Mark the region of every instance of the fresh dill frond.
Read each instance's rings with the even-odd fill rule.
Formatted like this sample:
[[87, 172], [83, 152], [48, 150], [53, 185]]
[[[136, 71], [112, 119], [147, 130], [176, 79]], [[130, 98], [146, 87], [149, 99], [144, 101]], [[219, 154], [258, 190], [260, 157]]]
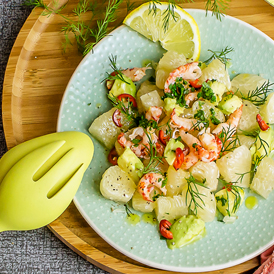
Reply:
[[126, 213], [129, 218], [132, 214], [133, 215], [135, 214], [133, 213], [132, 212], [129, 208], [128, 204], [127, 203], [125, 204], [124, 205], [126, 212]]
[[223, 127], [221, 132], [218, 137], [222, 143], [222, 149], [221, 147], [220, 158], [224, 153], [228, 152], [233, 151], [240, 143], [238, 136], [236, 133], [236, 128], [230, 125], [226, 128]]
[[132, 103], [129, 99], [126, 101], [126, 105], [123, 101], [124, 100], [118, 100], [117, 97], [114, 96], [110, 94], [108, 94], [108, 97], [112, 103], [114, 107], [116, 107], [124, 116], [127, 120], [131, 122], [130, 126], [132, 126], [136, 124], [137, 116], [138, 118], [138, 113], [131, 108], [133, 108]]
[[[240, 192], [243, 192], [243, 188], [235, 184], [239, 182], [229, 182], [229, 183], [224, 180], [220, 178], [217, 180], [223, 184], [226, 191], [226, 199], [228, 207], [227, 210], [228, 216], [230, 216], [235, 213], [239, 208], [242, 202], [242, 196]], [[235, 197], [232, 210], [231, 208], [230, 210], [229, 196], [228, 192], [231, 192]]]
[[[185, 178], [187, 183], [186, 200], [186, 205], [188, 205], [189, 210], [193, 212], [196, 216], [197, 214], [198, 207], [199, 208], [203, 209], [202, 205], [205, 206], [204, 200], [203, 200], [202, 196], [207, 196], [204, 194], [199, 192], [199, 190], [197, 186], [202, 186], [200, 187], [209, 188], [204, 185], [206, 179], [203, 180], [203, 182], [200, 182], [195, 179], [191, 173], [189, 177], [190, 178]], [[190, 196], [190, 200], [189, 205], [187, 199], [188, 197], [188, 193]], [[192, 210], [192, 205], [194, 205], [194, 207]]]
[[163, 29], [165, 33], [168, 30], [171, 18], [175, 21], [173, 22], [177, 22], [178, 17], [175, 13], [176, 7], [175, 3], [173, 1], [169, 1], [167, 9], [163, 12]]
[[[260, 150], [262, 147], [265, 154], [266, 155], [268, 155], [269, 148], [269, 144], [262, 138], [261, 139], [260, 133], [261, 133], [260, 129], [255, 129], [257, 130], [250, 131], [240, 130], [243, 135], [248, 136], [256, 138], [255, 139], [254, 143], [256, 147], [256, 151]], [[256, 154], [255, 152], [254, 155]]]
[[222, 15], [223, 17], [226, 10], [229, 6], [229, 4], [230, 0], [207, 0], [206, 3], [205, 7], [206, 11], [206, 15], [210, 9], [212, 12], [212, 16], [215, 15], [217, 19], [221, 21]]
[[126, 81], [125, 76], [122, 72], [117, 66], [117, 58], [116, 54], [114, 57], [111, 53], [111, 56], [108, 57], [110, 62], [110, 66], [112, 70], [112, 73], [105, 72], [107, 73], [107, 77], [100, 82], [104, 82], [106, 80], [115, 80], [117, 79], [122, 81], [126, 83], [126, 84], [130, 84], [130, 83]]
[[253, 172], [251, 171], [253, 170], [246, 172], [239, 174], [241, 173], [235, 173], [236, 175], [240, 175], [239, 176], [236, 181], [238, 183], [242, 183], [244, 176]]
[[149, 11], [148, 15], [149, 14], [153, 13], [153, 16], [156, 16], [157, 14], [157, 4], [160, 5], [161, 5], [161, 2], [158, 0], [150, 0], [149, 3]]
[[131, 3], [130, 0], [126, 0], [126, 5], [127, 13], [128, 13], [136, 8], [136, 3], [135, 2]]
[[221, 50], [222, 51], [214, 51], [209, 49], [208, 51], [212, 53], [212, 56], [205, 61], [203, 62], [207, 64], [211, 62], [212, 60], [217, 59], [223, 63], [226, 66], [230, 60], [226, 55], [235, 50], [231, 47], [229, 47], [227, 46], [226, 48]]
[[53, 7], [51, 7], [46, 4], [45, 4], [43, 0], [25, 0], [27, 1], [23, 2], [23, 5], [28, 6], [30, 6], [36, 8], [42, 8], [45, 10], [40, 14], [43, 16], [49, 16], [54, 13], [59, 15], [66, 19], [67, 21], [67, 19], [63, 14], [62, 16], [61, 12], [67, 5], [67, 3], [64, 4], [59, 6], [59, 1], [53, 1]]
[[116, 21], [117, 13], [118, 9], [122, 3], [124, 1], [122, 0], [109, 0], [106, 8], [105, 15], [104, 19], [101, 20], [97, 20], [97, 28], [93, 29], [89, 29], [90, 35], [91, 37], [95, 39], [95, 41], [87, 44], [83, 53], [83, 55], [85, 55], [92, 50], [95, 45], [103, 38], [108, 34], [108, 30], [109, 24], [115, 21]]
[[[176, 14], [176, 3], [193, 2], [193, 0], [185, 0], [187, 1], [181, 0], [168, 0], [168, 4], [166, 9], [162, 12], [163, 19], [162, 28], [164, 31], [165, 33], [168, 29], [170, 24], [171, 19], [172, 20], [177, 23], [178, 17]], [[149, 3], [149, 14], [153, 13], [153, 17], [157, 15], [157, 5], [161, 5], [161, 2], [158, 0], [150, 0]]]
[[270, 83], [268, 79], [268, 81], [265, 81], [260, 87], [256, 87], [256, 89], [248, 92], [247, 96], [244, 96], [240, 91], [242, 99], [247, 100], [253, 103], [254, 105], [259, 106], [263, 105], [266, 102], [268, 94], [273, 90], [269, 88], [274, 84], [274, 83]]
[[[255, 140], [253, 144], [253, 147], [255, 147], [255, 152], [253, 153], [252, 160], [252, 164], [250, 172], [246, 172], [251, 174], [251, 180], [252, 178], [256, 172], [258, 167], [260, 163], [264, 157], [268, 156], [269, 152], [269, 144], [263, 139], [262, 139], [260, 135], [261, 132], [258, 128], [257, 130], [249, 131], [247, 131], [241, 130], [242, 134], [248, 136], [255, 138]], [[260, 155], [256, 152], [259, 150], [261, 150], [262, 148], [264, 153]], [[244, 174], [239, 174], [241, 178], [241, 176], [246, 175]]]
[[23, 2], [23, 5], [28, 6], [39, 8], [39, 7], [44, 8], [48, 7], [47, 6], [44, 2], [43, 0], [27, 0]]
[[145, 148], [147, 152], [148, 158], [149, 156], [149, 161], [148, 163], [142, 171], [143, 174], [152, 173], [162, 173], [157, 168], [160, 163], [163, 163], [163, 159], [164, 157], [160, 155], [158, 155], [156, 146], [152, 141], [151, 136], [147, 130], [145, 128], [144, 131], [148, 139], [148, 145], [145, 145]]

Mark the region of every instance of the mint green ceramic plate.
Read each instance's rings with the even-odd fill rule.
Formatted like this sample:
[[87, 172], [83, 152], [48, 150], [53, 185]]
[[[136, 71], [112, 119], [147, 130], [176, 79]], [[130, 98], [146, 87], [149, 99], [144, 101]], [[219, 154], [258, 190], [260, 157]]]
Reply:
[[[81, 214], [94, 230], [107, 242], [122, 253], [135, 260], [152, 267], [173, 271], [196, 272], [210, 271], [229, 267], [246, 261], [258, 255], [274, 243], [274, 191], [266, 201], [258, 196], [259, 206], [255, 210], [249, 210], [243, 205], [239, 211], [239, 218], [235, 223], [230, 225], [215, 221], [206, 224], [207, 235], [201, 240], [177, 250], [168, 250], [165, 241], [160, 240], [156, 226], [141, 222], [136, 225], [129, 224], [126, 220], [124, 206], [103, 198], [99, 191], [99, 183], [103, 173], [109, 165], [107, 161], [107, 150], [92, 137], [95, 147], [95, 153], [91, 164], [86, 172], [80, 187], [75, 197], [74, 201]], [[108, 58], [111, 54], [117, 55], [118, 65], [123, 68], [141, 66], [142, 60], [147, 59], [152, 59], [156, 61], [162, 56], [163, 50], [157, 43], [153, 43], [127, 27], [122, 26], [100, 42], [95, 48], [93, 53], [88, 54], [77, 68], [68, 85], [61, 105], [58, 122], [58, 131], [76, 130], [89, 134], [87, 130], [93, 120], [99, 115], [108, 110], [111, 106], [107, 99], [105, 85], [101, 82], [106, 76], [105, 71], [111, 72]], [[234, 52], [230, 54], [233, 64], [230, 70], [236, 73], [259, 73], [274, 83], [274, 42], [267, 36], [250, 25], [234, 18], [227, 16], [220, 22], [211, 16], [206, 17], [203, 10], [187, 10], [194, 18], [200, 27], [202, 48], [200, 60], [204, 60], [210, 56], [208, 49], [217, 50], [223, 49], [227, 46], [234, 48]], [[101, 107], [97, 108], [99, 102]]]

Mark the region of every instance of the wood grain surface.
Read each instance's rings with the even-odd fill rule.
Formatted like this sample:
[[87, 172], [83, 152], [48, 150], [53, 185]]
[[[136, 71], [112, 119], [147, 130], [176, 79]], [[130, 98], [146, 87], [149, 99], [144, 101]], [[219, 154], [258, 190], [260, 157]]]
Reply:
[[[57, 119], [60, 103], [67, 84], [72, 74], [82, 58], [81, 54], [77, 51], [76, 46], [69, 47], [65, 54], [62, 48], [64, 37], [60, 30], [65, 20], [58, 15], [40, 16], [41, 10], [35, 9], [30, 15], [19, 34], [10, 55], [5, 74], [2, 104], [4, 130], [8, 149], [27, 140], [56, 131]], [[75, 206], [71, 204], [67, 210], [55, 221], [48, 226], [57, 237], [77, 253], [92, 263], [101, 268], [112, 273], [174, 273], [166, 271], [156, 270], [145, 266], [123, 255], [110, 246], [96, 234], [81, 216]], [[262, 0], [232, 0], [226, 13], [252, 25], [274, 39], [274, 8]], [[222, 270], [206, 273], [243, 273], [259, 265], [258, 257], [240, 265]], [[182, 4], [182, 8], [204, 8], [205, 2], [200, 0], [194, 2]], [[71, 10], [77, 1], [69, 1], [67, 7], [64, 12]], [[125, 15], [125, 6], [123, 6], [119, 15], [122, 19]], [[60, 5], [67, 1], [59, 1]]]

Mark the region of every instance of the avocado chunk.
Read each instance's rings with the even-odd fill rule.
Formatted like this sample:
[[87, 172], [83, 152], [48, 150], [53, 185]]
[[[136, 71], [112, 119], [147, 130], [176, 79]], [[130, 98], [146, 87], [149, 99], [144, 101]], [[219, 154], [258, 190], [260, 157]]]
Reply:
[[171, 231], [173, 235], [173, 239], [171, 239], [167, 240], [167, 244], [170, 249], [180, 248], [181, 247], [191, 243], [200, 239], [204, 236], [206, 231], [205, 226], [205, 222], [194, 215], [185, 215], [179, 219], [171, 226], [170, 231]]
[[116, 79], [110, 91], [109, 90], [109, 95], [117, 97], [118, 96], [121, 94], [129, 94], [133, 96], [134, 98], [136, 95], [136, 87], [131, 79], [124, 75], [123, 76], [126, 82], [123, 81], [119, 79]]
[[184, 149], [184, 144], [179, 141], [172, 138], [171, 138], [167, 144], [164, 151], [164, 157], [165, 157], [168, 164], [171, 165], [172, 165], [176, 157], [176, 149], [179, 148]]
[[209, 81], [206, 83], [208, 83], [216, 97], [216, 102], [212, 103], [215, 105], [217, 105], [221, 100], [223, 95], [226, 91], [226, 86], [224, 84], [217, 81]]
[[228, 115], [232, 113], [242, 105], [242, 101], [238, 96], [231, 94], [230, 94], [226, 96], [221, 100], [218, 107], [222, 110], [223, 113]]
[[138, 183], [142, 174], [141, 175], [141, 170], [145, 169], [144, 168], [144, 166], [141, 160], [132, 152], [130, 148], [127, 147], [123, 153], [118, 159], [118, 166], [123, 170], [128, 173], [131, 178], [133, 179], [136, 184]]
[[238, 195], [234, 190], [233, 192], [228, 189], [222, 189], [215, 194], [216, 204], [217, 207], [221, 214], [225, 216], [235, 216], [236, 213], [242, 203], [243, 203], [244, 199], [244, 190], [240, 188], [237, 187], [238, 191]]
[[185, 108], [184, 107], [180, 107], [177, 103], [176, 105], [176, 99], [174, 98], [165, 98], [164, 101], [164, 109], [166, 113], [166, 115], [170, 115], [175, 107], [176, 114], [179, 115], [183, 113]]

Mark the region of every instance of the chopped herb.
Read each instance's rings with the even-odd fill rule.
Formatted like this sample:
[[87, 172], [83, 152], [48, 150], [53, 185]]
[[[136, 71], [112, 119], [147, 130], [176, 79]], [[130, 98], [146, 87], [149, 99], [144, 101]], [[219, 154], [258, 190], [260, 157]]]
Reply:
[[200, 91], [197, 96], [199, 100], [199, 98], [203, 98], [211, 102], [211, 103], [216, 102], [216, 96], [210, 86], [205, 82], [203, 82], [202, 85], [201, 91]]
[[184, 80], [181, 78], [177, 78], [174, 84], [171, 84], [169, 85], [170, 93], [165, 93], [163, 97], [162, 95], [162, 100], [166, 99], [164, 98], [169, 98], [176, 99], [176, 103], [181, 107], [188, 107], [185, 100], [185, 95], [189, 94], [188, 86], [188, 82]]
[[210, 110], [211, 114], [210, 118], [211, 122], [215, 125], [217, 125], [221, 123], [219, 119], [217, 119], [215, 115], [216, 115], [215, 111], [212, 107]]
[[141, 139], [136, 139], [136, 138], [132, 140], [132, 142], [134, 145], [134, 147], [138, 147], [141, 141]]
[[155, 201], [161, 196], [164, 196], [160, 194], [156, 194], [156, 191], [154, 191], [154, 196], [153, 194], [152, 200]]
[[166, 176], [164, 180], [162, 180], [162, 184], [161, 187], [165, 187], [167, 183], [167, 178]]
[[218, 201], [216, 202], [221, 201], [223, 207], [224, 205], [225, 207], [226, 202], [227, 204], [227, 199], [226, 199], [222, 196], [223, 197], [216, 196], [216, 201]]
[[146, 119], [142, 114], [142, 116], [138, 118], [138, 122], [139, 126], [143, 127], [145, 129], [149, 128], [150, 129], [159, 129], [157, 122], [154, 120], [150, 120]]
[[209, 125], [209, 120], [205, 118], [205, 115], [203, 110], [198, 110], [196, 114], [194, 116], [195, 119], [197, 119], [197, 123], [193, 126], [193, 128], [197, 128], [198, 126], [198, 129], [201, 125], [202, 123], [206, 129]]

